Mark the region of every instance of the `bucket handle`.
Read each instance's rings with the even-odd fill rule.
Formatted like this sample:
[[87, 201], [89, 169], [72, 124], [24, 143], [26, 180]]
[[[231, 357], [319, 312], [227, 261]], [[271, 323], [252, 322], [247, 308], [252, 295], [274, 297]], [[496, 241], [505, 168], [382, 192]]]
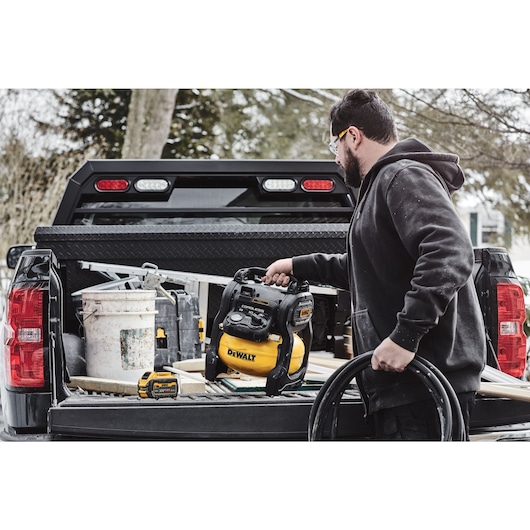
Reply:
[[120, 316], [124, 315], [133, 316], [140, 316], [144, 315], [146, 316], [159, 314], [159, 310], [147, 311], [134, 311], [126, 312], [128, 311], [116, 312], [101, 312], [96, 309], [90, 313], [85, 312], [81, 312], [85, 320], [94, 315], [101, 316]]

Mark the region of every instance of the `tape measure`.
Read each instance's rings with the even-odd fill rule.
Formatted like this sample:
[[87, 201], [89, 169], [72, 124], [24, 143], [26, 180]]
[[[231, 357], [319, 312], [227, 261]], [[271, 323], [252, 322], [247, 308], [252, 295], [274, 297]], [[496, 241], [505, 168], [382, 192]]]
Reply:
[[138, 382], [138, 394], [140, 398], [152, 398], [157, 399], [166, 397], [177, 398], [179, 391], [179, 385], [178, 380], [173, 373], [169, 372], [147, 371], [141, 377]]

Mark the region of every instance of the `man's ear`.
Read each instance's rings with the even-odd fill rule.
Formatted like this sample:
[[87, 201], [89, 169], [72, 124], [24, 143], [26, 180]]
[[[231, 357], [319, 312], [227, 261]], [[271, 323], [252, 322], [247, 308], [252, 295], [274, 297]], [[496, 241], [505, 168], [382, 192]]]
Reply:
[[355, 141], [360, 136], [358, 133], [358, 129], [354, 126], [350, 126], [348, 133], [352, 135], [352, 140]]

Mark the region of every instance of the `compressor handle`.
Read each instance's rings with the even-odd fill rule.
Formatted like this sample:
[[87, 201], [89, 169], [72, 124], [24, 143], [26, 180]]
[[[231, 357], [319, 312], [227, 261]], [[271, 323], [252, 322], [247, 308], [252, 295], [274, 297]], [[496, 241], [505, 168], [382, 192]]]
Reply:
[[249, 267], [247, 268], [242, 268], [238, 270], [234, 276], [234, 280], [235, 280], [239, 283], [245, 283], [250, 280], [257, 281], [261, 282], [261, 278], [266, 274], [267, 269], [262, 267]]
[[[266, 268], [254, 266], [255, 267], [242, 268], [238, 270], [234, 276], [234, 280], [240, 283], [245, 283], [250, 280], [256, 281], [261, 283], [261, 278], [266, 274], [267, 270]], [[292, 274], [290, 277], [290, 282], [287, 286], [287, 292], [291, 293], [295, 293], [309, 290], [309, 285], [307, 281], [300, 283]]]

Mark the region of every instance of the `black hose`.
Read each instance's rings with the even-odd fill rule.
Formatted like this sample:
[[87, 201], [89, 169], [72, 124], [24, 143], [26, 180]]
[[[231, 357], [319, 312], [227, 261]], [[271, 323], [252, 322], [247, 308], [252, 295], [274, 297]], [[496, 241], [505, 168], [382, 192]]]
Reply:
[[[338, 410], [341, 398], [353, 378], [370, 365], [373, 352], [368, 352], [354, 358], [335, 371], [324, 383], [316, 397], [310, 412], [308, 429], [309, 441], [317, 441], [323, 439], [324, 430], [329, 414], [333, 412], [331, 431], [331, 436], [334, 440], [338, 427]], [[459, 402], [454, 390], [443, 374], [433, 364], [416, 355], [406, 369], [418, 376], [428, 389], [434, 399], [440, 421], [441, 441], [448, 441], [455, 440], [462, 441], [466, 439], [464, 423]], [[456, 431], [453, 435], [453, 414], [456, 421]]]

